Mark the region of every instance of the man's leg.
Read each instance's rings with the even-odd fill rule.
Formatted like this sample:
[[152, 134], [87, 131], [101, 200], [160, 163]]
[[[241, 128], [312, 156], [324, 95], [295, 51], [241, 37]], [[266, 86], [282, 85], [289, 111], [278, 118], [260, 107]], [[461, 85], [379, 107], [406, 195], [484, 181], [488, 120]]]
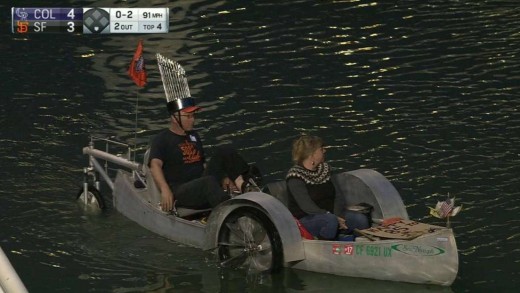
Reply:
[[245, 160], [238, 154], [237, 150], [230, 146], [225, 146], [221, 147], [217, 147], [214, 154], [212, 155], [207, 167], [206, 172], [207, 175], [212, 175], [220, 182], [226, 177], [228, 177], [234, 181], [240, 176], [248, 172], [249, 170], [249, 166]]
[[177, 207], [183, 207], [195, 209], [200, 209], [211, 208], [230, 198], [222, 189], [220, 185], [214, 177], [210, 176], [203, 176], [203, 177], [190, 181], [179, 186], [173, 191]]

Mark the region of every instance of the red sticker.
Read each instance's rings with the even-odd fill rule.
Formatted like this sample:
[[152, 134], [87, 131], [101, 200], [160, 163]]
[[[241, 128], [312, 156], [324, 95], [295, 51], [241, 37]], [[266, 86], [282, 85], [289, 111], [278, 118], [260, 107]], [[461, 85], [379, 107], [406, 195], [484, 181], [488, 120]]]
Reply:
[[353, 245], [345, 245], [344, 248], [344, 254], [348, 255], [352, 255], [354, 250], [354, 249]]
[[341, 249], [340, 244], [333, 244], [332, 249], [332, 253], [336, 255], [340, 255], [341, 253]]

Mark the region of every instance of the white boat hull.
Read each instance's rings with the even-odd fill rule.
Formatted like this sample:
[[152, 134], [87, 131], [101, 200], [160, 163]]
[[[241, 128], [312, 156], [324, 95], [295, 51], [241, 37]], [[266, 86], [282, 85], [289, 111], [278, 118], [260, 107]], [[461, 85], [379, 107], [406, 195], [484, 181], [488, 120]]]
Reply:
[[[311, 240], [302, 239], [296, 222], [286, 206], [286, 189], [283, 182], [268, 185], [271, 195], [259, 192], [252, 192], [240, 195], [222, 203], [213, 209], [206, 222], [192, 221], [161, 211], [158, 205], [160, 196], [148, 171], [146, 185], [139, 188], [134, 186], [135, 177], [129, 172], [119, 170], [114, 181], [109, 183], [113, 189], [113, 197], [114, 207], [125, 216], [149, 230], [174, 241], [206, 250], [213, 249], [226, 244], [219, 239], [224, 222], [235, 217], [238, 211], [247, 211], [251, 215], [262, 213], [261, 219], [272, 222], [268, 226], [270, 230], [275, 229], [275, 234], [270, 234], [280, 246], [275, 245], [270, 247], [281, 251], [272, 254], [274, 258], [281, 255], [283, 265], [290, 268], [328, 274], [404, 282], [450, 286], [455, 279], [458, 271], [458, 252], [452, 229], [432, 225], [433, 229], [411, 240], [392, 239], [371, 241], [367, 238], [361, 237], [354, 242]], [[345, 196], [347, 206], [363, 202], [373, 205], [372, 218], [383, 219], [397, 217], [408, 221], [408, 214], [400, 196], [391, 183], [380, 174], [372, 170], [362, 169], [335, 175], [333, 178], [338, 196]], [[119, 165], [122, 160], [126, 168], [137, 169], [141, 167], [109, 154], [103, 154], [103, 158]], [[90, 160], [99, 155], [99, 151], [90, 147], [84, 149], [84, 153], [90, 155]], [[97, 164], [93, 165], [97, 172], [104, 172]], [[261, 246], [254, 246], [257, 250]]]
[[[284, 258], [284, 266], [291, 268], [327, 274], [404, 282], [449, 286], [455, 279], [458, 269], [458, 252], [452, 230], [440, 227], [438, 231], [409, 240], [385, 240], [371, 241], [367, 240], [352, 242], [313, 240], [301, 239], [296, 225], [289, 225], [281, 219], [269, 214], [270, 219], [276, 224], [280, 234], [292, 234], [292, 239], [287, 238], [283, 246], [293, 245], [285, 250], [284, 256], [290, 256], [290, 261]], [[248, 202], [247, 194], [240, 204], [240, 198], [235, 199], [235, 204], [227, 203], [215, 209], [208, 220], [208, 224], [183, 219], [161, 211], [156, 204], [149, 200], [148, 190], [133, 187], [131, 175], [121, 171], [115, 179], [114, 200], [114, 207], [127, 217], [149, 230], [174, 241], [202, 249], [214, 249], [219, 244], [216, 238], [221, 222], [229, 212], [238, 206], [259, 206], [254, 201]], [[292, 219], [288, 211], [280, 202], [269, 195], [263, 194], [264, 201], [269, 201], [280, 209], [275, 214], [286, 213], [285, 220]]]
[[458, 252], [452, 230], [446, 229], [434, 233], [422, 236], [412, 240], [391, 240], [344, 242], [313, 240], [303, 240], [306, 259], [287, 265], [292, 268], [344, 276], [367, 278], [425, 284], [433, 284], [446, 286], [451, 285], [457, 275], [458, 265]]

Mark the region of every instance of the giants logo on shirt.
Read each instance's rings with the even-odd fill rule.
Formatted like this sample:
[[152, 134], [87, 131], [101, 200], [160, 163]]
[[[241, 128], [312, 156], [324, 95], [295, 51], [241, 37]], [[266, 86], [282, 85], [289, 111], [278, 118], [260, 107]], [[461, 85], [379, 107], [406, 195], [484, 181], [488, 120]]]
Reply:
[[182, 142], [184, 143], [179, 144], [179, 148], [181, 149], [183, 157], [183, 162], [186, 164], [193, 163], [201, 161], [201, 156], [200, 152], [196, 149], [195, 144], [191, 143], [187, 141]]

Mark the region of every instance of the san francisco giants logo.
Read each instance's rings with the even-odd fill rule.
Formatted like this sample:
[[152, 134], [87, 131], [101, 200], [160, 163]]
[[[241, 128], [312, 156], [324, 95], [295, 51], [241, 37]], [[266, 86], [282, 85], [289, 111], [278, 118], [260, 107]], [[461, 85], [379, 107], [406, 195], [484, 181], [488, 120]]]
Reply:
[[27, 33], [28, 31], [29, 22], [27, 21], [17, 21], [17, 32], [20, 33]]

